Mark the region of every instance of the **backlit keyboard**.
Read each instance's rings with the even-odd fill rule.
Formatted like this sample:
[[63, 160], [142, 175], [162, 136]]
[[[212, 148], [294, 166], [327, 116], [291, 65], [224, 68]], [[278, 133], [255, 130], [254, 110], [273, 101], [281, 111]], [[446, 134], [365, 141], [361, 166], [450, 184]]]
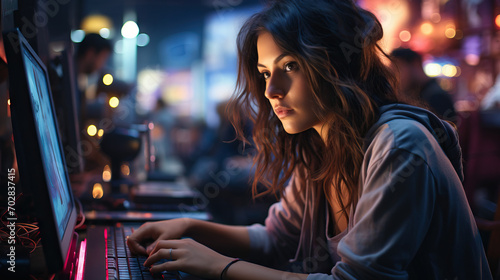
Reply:
[[[107, 275], [107, 279], [135, 280], [164, 279], [171, 280], [178, 279], [182, 279], [181, 275], [177, 272], [164, 272], [158, 275], [152, 275], [149, 270], [149, 268], [144, 267], [143, 264], [147, 258], [146, 256], [133, 256], [129, 250], [126, 241], [127, 236], [131, 235], [133, 231], [132, 227], [117, 224], [115, 227], [107, 227], [104, 233], [106, 242], [106, 249]], [[158, 263], [166, 262], [168, 260], [164, 259]]]

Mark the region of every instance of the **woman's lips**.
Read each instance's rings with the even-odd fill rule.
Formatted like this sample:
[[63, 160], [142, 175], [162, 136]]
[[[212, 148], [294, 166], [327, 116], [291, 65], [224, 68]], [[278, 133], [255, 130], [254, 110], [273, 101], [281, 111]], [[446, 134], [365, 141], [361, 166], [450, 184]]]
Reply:
[[277, 117], [281, 119], [290, 115], [294, 113], [294, 111], [293, 109], [281, 106], [278, 106], [274, 108], [275, 113], [277, 116]]

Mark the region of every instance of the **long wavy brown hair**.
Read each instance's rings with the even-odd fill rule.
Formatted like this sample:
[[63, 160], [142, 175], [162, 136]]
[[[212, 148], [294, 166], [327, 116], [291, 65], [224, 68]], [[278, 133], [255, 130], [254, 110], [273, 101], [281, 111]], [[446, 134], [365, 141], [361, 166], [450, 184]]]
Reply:
[[[269, 193], [282, 193], [288, 180], [296, 170], [315, 187], [322, 188], [331, 206], [336, 198], [341, 207], [342, 214], [348, 219], [347, 209], [358, 201], [358, 179], [364, 154], [363, 147], [365, 133], [379, 118], [379, 106], [396, 102], [395, 89], [396, 77], [384, 64], [381, 58], [386, 55], [377, 43], [383, 36], [382, 26], [373, 14], [360, 8], [352, 0], [272, 0], [263, 11], [252, 16], [243, 26], [237, 38], [239, 64], [237, 88], [228, 108], [232, 122], [240, 139], [255, 146], [257, 152], [254, 159], [256, 173], [253, 182], [253, 195], [257, 196]], [[269, 102], [264, 95], [266, 87], [265, 81], [257, 69], [258, 58], [257, 38], [264, 31], [270, 32], [276, 43], [283, 51], [292, 55], [298, 62], [300, 71], [305, 73], [313, 93], [311, 97], [316, 103], [315, 114], [328, 130], [328, 137], [325, 143], [313, 128], [294, 135], [285, 132], [280, 121], [275, 115]], [[251, 141], [243, 135], [243, 123], [248, 117], [254, 124]], [[258, 184], [263, 184], [268, 189], [259, 192]]]

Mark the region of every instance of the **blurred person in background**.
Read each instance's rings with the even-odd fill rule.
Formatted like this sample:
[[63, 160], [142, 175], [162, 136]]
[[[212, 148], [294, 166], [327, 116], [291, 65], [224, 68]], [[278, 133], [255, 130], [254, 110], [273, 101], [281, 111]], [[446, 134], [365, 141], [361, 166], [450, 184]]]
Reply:
[[79, 94], [80, 95], [77, 100], [82, 111], [80, 117], [86, 119], [87, 103], [92, 103], [90, 99], [96, 98], [96, 93], [95, 91], [99, 82], [98, 77], [101, 71], [106, 64], [111, 54], [112, 48], [110, 41], [102, 37], [98, 34], [92, 33], [88, 33], [84, 38], [77, 46], [76, 57], [76, 69]]
[[428, 77], [423, 70], [423, 61], [420, 54], [410, 49], [404, 48], [400, 48], [393, 50], [390, 56], [392, 59], [395, 73], [399, 73], [400, 83], [400, 89], [398, 93], [398, 99], [404, 102], [428, 109], [442, 119], [456, 122], [456, 114], [453, 101], [449, 93], [441, 88], [436, 79]]
[[84, 38], [78, 45], [76, 56], [76, 64], [77, 74], [80, 76], [88, 76], [92, 74], [96, 73], [102, 69], [105, 65], [111, 54], [112, 48], [110, 41], [102, 37], [98, 34], [92, 33], [88, 33]]

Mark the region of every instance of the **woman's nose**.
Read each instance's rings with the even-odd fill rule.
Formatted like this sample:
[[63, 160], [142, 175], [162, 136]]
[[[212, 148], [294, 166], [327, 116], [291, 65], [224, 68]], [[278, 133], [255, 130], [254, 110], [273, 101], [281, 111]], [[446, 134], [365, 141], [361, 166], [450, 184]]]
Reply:
[[275, 74], [270, 77], [269, 77], [267, 81], [267, 85], [265, 93], [266, 98], [271, 99], [279, 98], [283, 98], [285, 94], [284, 83], [284, 82], [283, 78], [279, 77], [279, 74]]

